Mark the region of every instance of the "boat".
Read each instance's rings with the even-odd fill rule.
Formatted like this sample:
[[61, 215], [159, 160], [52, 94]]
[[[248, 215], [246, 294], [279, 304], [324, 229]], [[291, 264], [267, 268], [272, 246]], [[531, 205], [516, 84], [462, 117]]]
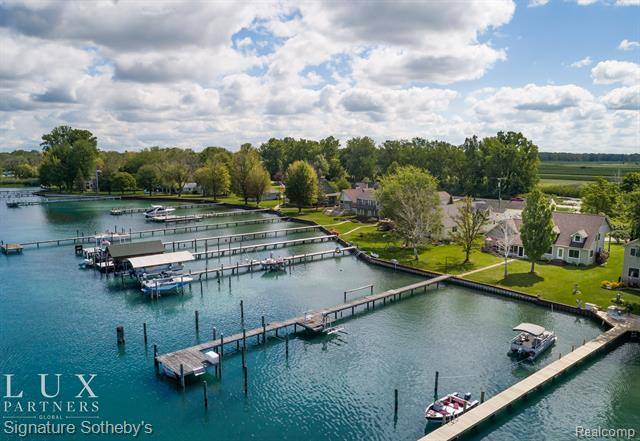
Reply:
[[510, 355], [515, 356], [529, 360], [533, 360], [538, 357], [541, 353], [550, 348], [556, 342], [557, 337], [553, 331], [547, 331], [544, 327], [529, 323], [522, 323], [512, 329], [520, 333], [511, 341], [510, 351]]
[[146, 294], [156, 294], [174, 291], [183, 286], [190, 284], [193, 280], [191, 276], [175, 275], [170, 277], [147, 280], [143, 281], [141, 291]]
[[97, 242], [106, 241], [122, 241], [130, 238], [130, 234], [126, 232], [122, 231], [123, 232], [111, 231], [107, 230], [103, 233], [95, 234], [94, 238]]
[[425, 411], [425, 418], [430, 421], [442, 421], [449, 420], [456, 417], [473, 408], [479, 404], [479, 400], [471, 400], [471, 394], [467, 393], [462, 397], [458, 392], [454, 392], [443, 397], [430, 404]]
[[270, 257], [265, 259], [260, 262], [262, 268], [268, 271], [281, 271], [285, 269], [285, 264], [286, 262], [284, 258], [280, 257], [276, 258]]
[[153, 205], [146, 211], [145, 212], [145, 217], [148, 218], [153, 218], [159, 216], [164, 216], [175, 211], [175, 208], [171, 207], [167, 207], [160, 205]]

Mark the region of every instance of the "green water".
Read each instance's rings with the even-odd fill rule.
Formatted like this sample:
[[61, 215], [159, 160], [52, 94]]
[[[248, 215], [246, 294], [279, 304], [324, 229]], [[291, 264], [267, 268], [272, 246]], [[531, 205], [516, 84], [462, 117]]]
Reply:
[[[252, 346], [248, 354], [249, 394], [244, 397], [240, 355], [225, 356], [221, 381], [208, 374], [189, 383], [182, 392], [173, 381], [154, 375], [152, 345], [157, 343], [162, 354], [210, 339], [213, 326], [228, 336], [241, 330], [239, 304], [243, 299], [247, 328], [258, 326], [263, 315], [271, 322], [342, 302], [343, 291], [373, 282], [376, 292], [416, 282], [418, 277], [366, 265], [351, 256], [294, 266], [289, 274], [272, 275], [253, 273], [197, 284], [183, 294], [149, 301], [133, 285], [78, 269], [72, 246], [25, 249], [23, 256], [0, 256], [0, 373], [14, 374], [15, 387], [24, 390], [24, 400], [41, 400], [37, 373], [63, 374], [61, 396], [47, 401], [74, 401], [79, 388], [72, 374], [97, 374], [91, 383], [99, 408], [97, 412], [39, 412], [35, 414], [60, 416], [64, 422], [102, 421], [152, 424], [153, 435], [141, 434], [137, 438], [207, 440], [261, 439], [266, 440], [347, 440], [356, 439], [415, 440], [434, 427], [424, 424], [423, 409], [432, 400], [434, 371], [440, 371], [440, 393], [486, 391], [488, 397], [517, 382], [584, 339], [591, 339], [601, 331], [591, 321], [525, 304], [507, 301], [450, 285], [344, 321], [345, 333], [337, 337], [311, 337], [302, 335], [291, 340], [288, 360], [283, 342], [272, 339], [266, 346]], [[11, 242], [71, 236], [77, 231], [101, 231], [114, 226], [136, 229], [153, 228], [139, 215], [115, 217], [107, 213], [112, 206], [144, 206], [132, 201], [106, 201], [8, 209], [0, 205], [0, 239]], [[551, 400], [565, 389], [588, 403], [600, 403], [603, 409], [634, 378], [640, 378], [636, 345], [621, 348], [631, 353], [615, 362], [604, 359], [607, 382], [595, 381], [604, 374], [589, 368], [544, 396]], [[555, 330], [560, 342], [533, 367], [516, 365], [505, 355], [513, 326], [527, 320]], [[561, 425], [537, 425], [524, 431], [517, 421], [535, 410], [526, 409], [494, 430], [480, 433], [488, 439], [566, 439]], [[288, 222], [197, 232], [199, 237], [297, 226]], [[291, 255], [334, 248], [332, 242], [278, 249], [275, 255]], [[209, 260], [210, 265], [267, 256], [269, 251]], [[552, 418], [586, 417], [591, 424], [592, 413], [569, 411], [559, 405]], [[637, 412], [635, 408], [617, 407], [617, 421], [631, 423]], [[115, 327], [125, 326], [126, 345], [117, 347]], [[1, 410], [4, 418], [33, 415], [13, 408]], [[201, 381], [208, 383], [209, 407], [204, 409]], [[399, 414], [394, 420], [393, 391], [399, 389]], [[162, 240], [187, 239], [196, 234], [163, 235]], [[593, 386], [577, 392], [571, 382], [582, 381]], [[150, 343], [143, 343], [142, 326], [146, 321]], [[195, 332], [194, 310], [200, 313], [200, 331]], [[44, 439], [72, 439], [83, 435], [48, 436]], [[287, 240], [319, 234], [312, 232], [287, 236]], [[0, 439], [18, 439], [17, 435], [0, 432]], [[237, 220], [269, 216], [254, 212]], [[205, 263], [197, 262], [188, 266], [194, 270]], [[220, 222], [231, 218], [217, 218], [206, 223]], [[21, 400], [4, 400], [14, 406]], [[21, 422], [41, 421], [22, 418]]]

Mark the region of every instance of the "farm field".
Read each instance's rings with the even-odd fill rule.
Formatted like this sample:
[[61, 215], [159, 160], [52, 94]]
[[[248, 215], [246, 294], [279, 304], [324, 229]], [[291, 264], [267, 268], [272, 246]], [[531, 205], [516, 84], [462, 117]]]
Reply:
[[630, 172], [640, 171], [640, 163], [610, 163], [604, 162], [600, 163], [594, 162], [541, 162], [539, 166], [539, 176], [543, 182], [551, 182], [555, 184], [563, 183], [592, 181], [599, 177], [603, 177], [609, 180], [615, 180], [619, 176], [621, 177]]

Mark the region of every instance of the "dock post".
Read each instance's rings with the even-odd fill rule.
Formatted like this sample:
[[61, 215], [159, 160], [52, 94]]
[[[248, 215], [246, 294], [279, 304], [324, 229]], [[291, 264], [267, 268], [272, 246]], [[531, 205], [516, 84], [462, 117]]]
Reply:
[[183, 364], [180, 364], [180, 384], [183, 390], [184, 388], [185, 390], [185, 383], [184, 368]]
[[155, 344], [153, 345], [154, 357], [154, 367], [156, 371], [157, 374], [159, 370], [159, 364], [157, 356], [158, 355], [157, 344]]
[[146, 346], [148, 341], [147, 334], [147, 325], [145, 321], [143, 324], [143, 328], [144, 342]]
[[261, 318], [263, 331], [263, 344], [266, 344], [266, 328], [264, 314]]
[[244, 309], [243, 300], [241, 300], [240, 303], [241, 320], [241, 324], [243, 325], [244, 328]]
[[438, 398], [438, 387], [439, 373], [437, 370], [435, 374], [434, 394], [434, 400], [435, 402]]
[[289, 353], [289, 334], [288, 331], [285, 335], [285, 351], [286, 359], [288, 359]]
[[484, 403], [485, 397], [485, 391], [481, 391], [480, 398], [480, 403]]
[[248, 370], [246, 365], [243, 366], [244, 386], [244, 392], [246, 396], [248, 393]]
[[124, 345], [125, 341], [124, 334], [124, 327], [122, 326], [117, 326], [116, 330], [117, 332], [117, 344], [120, 345]]
[[199, 314], [198, 310], [195, 310], [195, 325], [196, 333], [199, 329]]
[[221, 331], [220, 336], [220, 357], [222, 358], [224, 351], [224, 335]]
[[208, 396], [207, 385], [206, 381], [203, 381], [203, 391], [204, 405], [205, 409], [208, 408]]
[[213, 330], [212, 334], [213, 334], [212, 340], [216, 340], [216, 335], [217, 331], [215, 326], [214, 325]]
[[394, 392], [394, 418], [396, 418], [397, 420], [398, 412], [398, 389], [395, 389]]

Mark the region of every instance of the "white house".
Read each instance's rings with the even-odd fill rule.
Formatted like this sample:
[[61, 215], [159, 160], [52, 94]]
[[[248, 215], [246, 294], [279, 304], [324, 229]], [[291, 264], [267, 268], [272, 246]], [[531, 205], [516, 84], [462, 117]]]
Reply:
[[[591, 265], [597, 262], [599, 258], [605, 258], [604, 247], [605, 236], [610, 230], [610, 225], [606, 216], [564, 212], [553, 212], [555, 239], [548, 252], [543, 255], [541, 259], [560, 261], [578, 265]], [[513, 257], [526, 258], [526, 251], [523, 246], [520, 236], [520, 229], [522, 225], [522, 220], [517, 218], [507, 220], [509, 228], [513, 233], [512, 238], [512, 244], [510, 253]], [[485, 241], [485, 249], [497, 250], [501, 235], [501, 230], [497, 225], [487, 233]]]
[[630, 242], [625, 245], [623, 265], [621, 278], [624, 283], [629, 286], [640, 287], [640, 239], [637, 239]]

